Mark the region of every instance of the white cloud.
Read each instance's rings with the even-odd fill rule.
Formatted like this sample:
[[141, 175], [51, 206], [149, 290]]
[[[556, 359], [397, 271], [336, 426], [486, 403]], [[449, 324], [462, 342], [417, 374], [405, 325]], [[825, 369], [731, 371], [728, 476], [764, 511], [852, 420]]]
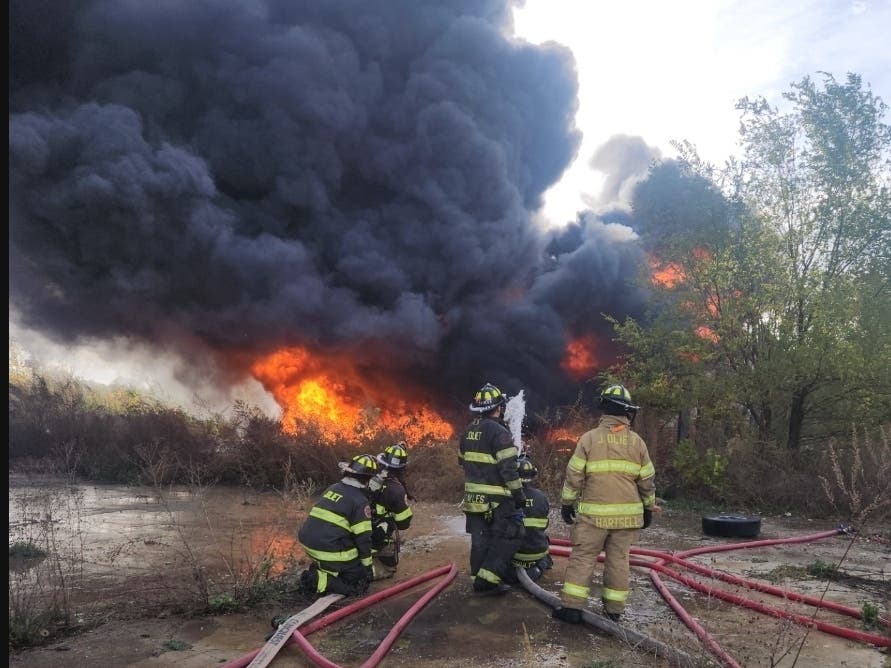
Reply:
[[585, 137], [576, 162], [546, 197], [545, 216], [558, 225], [572, 219], [602, 187], [603, 176], [590, 169], [588, 162], [598, 147], [614, 134], [637, 135], [669, 156], [674, 155], [670, 142], [689, 139], [706, 159], [719, 164], [737, 150], [738, 113], [733, 105], [742, 97], [764, 97], [773, 104], [782, 104], [781, 94], [802, 77], [826, 70], [841, 81], [848, 71], [858, 73], [885, 102], [891, 102], [891, 72], [887, 34], [891, 21], [891, 0], [876, 2], [843, 2], [835, 0], [796, 0], [783, 3], [772, 0], [691, 0], [667, 3], [656, 0], [626, 0], [614, 3], [585, 0], [529, 0], [514, 12], [516, 35], [533, 43], [553, 40], [567, 45], [576, 57], [579, 80], [579, 107], [577, 122]]

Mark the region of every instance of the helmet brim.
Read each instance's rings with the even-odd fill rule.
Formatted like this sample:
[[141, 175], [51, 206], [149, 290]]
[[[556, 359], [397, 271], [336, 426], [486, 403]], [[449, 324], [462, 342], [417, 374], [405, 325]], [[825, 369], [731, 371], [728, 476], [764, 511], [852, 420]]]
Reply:
[[387, 460], [384, 456], [379, 454], [375, 457], [377, 461], [380, 465], [386, 469], [395, 470], [401, 470], [405, 468], [407, 464], [395, 465], [387, 461]]

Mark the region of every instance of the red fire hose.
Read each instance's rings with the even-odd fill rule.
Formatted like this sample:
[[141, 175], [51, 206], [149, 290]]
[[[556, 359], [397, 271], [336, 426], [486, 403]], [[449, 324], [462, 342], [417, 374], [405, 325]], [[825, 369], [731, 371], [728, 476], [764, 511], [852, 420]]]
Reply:
[[709, 595], [771, 616], [787, 619], [807, 627], [812, 627], [828, 633], [849, 639], [882, 647], [891, 647], [891, 638], [865, 632], [858, 631], [833, 624], [818, 621], [810, 617], [775, 608], [741, 596], [735, 595], [720, 589], [710, 587], [671, 569], [657, 562], [651, 562], [640, 560], [630, 560], [635, 565], [646, 566], [658, 571], [692, 588]]
[[[397, 622], [368, 660], [362, 664], [362, 668], [371, 668], [378, 665], [398, 637], [411, 621], [429, 601], [453, 581], [457, 573], [457, 569], [454, 563], [450, 563], [365, 597], [339, 609], [309, 624], [298, 632], [294, 632], [290, 642], [296, 642], [308, 655], [311, 660], [318, 665], [333, 668], [337, 666], [320, 655], [306, 640], [306, 636], [366, 607], [439, 576], [445, 577], [411, 606], [408, 610]], [[223, 668], [245, 668], [259, 652], [259, 648], [239, 658], [224, 664]]]
[[[361, 668], [372, 668], [378, 665], [403, 631], [420, 610], [454, 579], [457, 573], [457, 569], [453, 563], [447, 567], [446, 577], [438, 583], [413, 604], [405, 614], [400, 618], [377, 648], [367, 660], [361, 664]], [[315, 664], [324, 668], [341, 668], [336, 664], [330, 661], [320, 654], [309, 642], [298, 628], [293, 635], [294, 640]], [[309, 626], [306, 630], [307, 635], [310, 631]]]
[[[806, 616], [780, 610], [749, 599], [707, 586], [665, 566], [664, 561], [670, 561], [685, 568], [722, 580], [793, 600], [806, 603], [858, 618], [862, 617], [860, 611], [834, 603], [823, 601], [727, 574], [688, 561], [685, 557], [702, 554], [773, 545], [807, 542], [843, 533], [843, 528], [819, 533], [782, 539], [771, 539], [701, 547], [672, 554], [651, 550], [633, 548], [632, 554], [656, 557], [657, 561], [631, 559], [633, 565], [650, 568], [651, 580], [669, 604], [687, 625], [726, 666], [738, 666], [736, 662], [689, 614], [671, 594], [659, 577], [657, 571], [690, 587], [721, 599], [773, 616], [783, 618], [839, 636], [882, 647], [891, 646], [891, 642], [888, 638], [818, 621]], [[551, 538], [552, 554], [567, 556], [571, 551], [571, 540]]]
[[[677, 565], [700, 574], [735, 585], [799, 603], [803, 603], [858, 619], [863, 619], [863, 613], [855, 608], [791, 591], [746, 578], [710, 568], [677, 556], [680, 552], [675, 554], [635, 547], [631, 549], [631, 554], [645, 556], [672, 562]], [[571, 541], [561, 538], [556, 538], [551, 540], [552, 545], [569, 545]], [[891, 621], [882, 619], [880, 624], [891, 627]]]
[[728, 551], [747, 548], [763, 547], [780, 544], [789, 544], [811, 542], [819, 539], [836, 536], [840, 533], [845, 533], [845, 529], [840, 528], [801, 536], [796, 536], [778, 539], [767, 539], [726, 544], [710, 545], [683, 551], [676, 553], [676, 557], [685, 558], [701, 554]]
[[683, 622], [687, 625], [713, 655], [717, 657], [725, 668], [742, 668], [738, 663], [708, 632], [682, 605], [671, 593], [665, 584], [658, 577], [652, 578], [656, 573], [651, 570], [650, 574], [654, 585], [669, 605]]
[[[656, 588], [682, 621], [719, 660], [725, 668], [742, 668], [738, 663], [679, 602], [671, 593], [655, 572], [651, 571], [650, 575]], [[555, 545], [556, 541], [570, 543], [570, 541], [564, 541], [560, 539], [551, 539], [552, 546], [549, 553], [558, 556], [569, 556], [572, 548], [562, 545]], [[631, 563], [635, 565], [649, 566], [654, 562], [632, 559]], [[597, 560], [602, 561], [602, 556]]]
[[749, 579], [736, 576], [703, 566], [686, 560], [669, 553], [664, 553], [654, 550], [633, 548], [631, 552], [638, 555], [653, 557], [668, 561], [687, 569], [725, 582], [782, 598], [826, 609], [838, 613], [861, 619], [863, 614], [860, 610], [832, 602], [801, 594]]
[[[687, 569], [734, 585], [741, 586], [778, 597], [822, 608], [862, 620], [862, 612], [855, 608], [786, 590], [753, 580], [736, 576], [695, 563], [683, 557], [683, 555], [690, 555], [694, 550], [671, 553], [643, 548], [631, 548], [631, 554], [652, 557], [671, 562]], [[803, 539], [812, 540], [838, 534], [837, 529], [830, 532], [823, 532], [802, 537], [794, 537], [790, 539], [774, 539], [696, 548], [695, 553], [702, 554], [744, 547], [755, 547], [775, 544], [779, 541], [790, 542], [804, 542]], [[550, 541], [555, 545], [572, 545], [570, 540], [557, 538]], [[882, 620], [883, 625], [891, 626], [891, 621]]]

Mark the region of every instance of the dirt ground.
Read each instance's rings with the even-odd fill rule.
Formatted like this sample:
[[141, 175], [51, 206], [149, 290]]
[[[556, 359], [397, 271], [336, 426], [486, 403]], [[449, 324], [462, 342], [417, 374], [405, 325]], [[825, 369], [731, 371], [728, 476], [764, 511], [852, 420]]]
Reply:
[[[175, 607], [156, 605], [177, 591], [170, 578], [190, 576], [180, 568], [183, 541], [191, 551], [227, 540], [230, 551], [236, 536], [240, 553], [262, 543], [289, 554], [299, 549], [292, 539], [306, 500], [283, 511], [280, 499], [216, 490], [203, 495], [200, 502], [187, 493], [160, 500], [125, 487], [88, 487], [68, 517], [78, 517], [81, 550], [87, 566], [78, 594], [107, 610], [107, 622], [84, 633], [52, 642], [44, 647], [12, 653], [8, 665], [23, 668], [130, 666], [141, 668], [198, 668], [235, 663], [263, 645], [273, 615], [298, 611], [265, 606], [245, 612], [198, 617], [176, 614]], [[471, 593], [467, 567], [469, 544], [459, 509], [454, 504], [417, 502], [413, 526], [405, 533], [402, 559], [395, 579], [374, 583], [372, 592], [454, 562], [458, 576], [418, 614], [379, 665], [384, 668], [545, 667], [566, 668], [670, 666], [591, 627], [565, 625], [550, 618], [550, 608], [520, 588], [498, 598], [477, 598]], [[884, 541], [839, 536], [808, 543], [741, 550], [700, 556], [697, 563], [743, 576], [762, 579], [789, 572], [775, 585], [858, 608], [864, 601], [879, 602], [886, 616], [891, 595], [891, 551]], [[891, 667], [888, 651], [766, 616], [695, 592], [666, 579], [669, 589], [741, 666]], [[396, 621], [437, 580], [432, 580], [339, 621], [309, 637], [314, 646], [331, 661], [341, 666], [362, 666]], [[712, 656], [663, 601], [643, 568], [636, 568], [624, 624], [685, 651], [701, 666], [717, 665]], [[700, 514], [669, 507], [642, 536], [639, 546], [668, 551], [728, 541], [702, 536]], [[40, 494], [30, 481], [10, 480], [10, 545]], [[832, 528], [834, 524], [786, 517], [764, 517], [760, 539], [804, 535]], [[726, 589], [785, 610], [812, 615], [815, 608], [721, 584]], [[802, 568], [815, 562], [842, 563], [842, 578], [830, 582], [805, 575]], [[281, 651], [271, 665], [281, 667], [314, 665], [292, 644]], [[566, 559], [556, 556], [554, 569], [546, 573], [539, 584], [550, 592], [558, 592]], [[821, 610], [816, 619], [863, 631], [860, 621]], [[567, 526], [552, 512], [551, 536], [568, 537]], [[223, 551], [208, 551], [226, 562]], [[592, 600], [589, 608], [598, 612], [599, 605]]]

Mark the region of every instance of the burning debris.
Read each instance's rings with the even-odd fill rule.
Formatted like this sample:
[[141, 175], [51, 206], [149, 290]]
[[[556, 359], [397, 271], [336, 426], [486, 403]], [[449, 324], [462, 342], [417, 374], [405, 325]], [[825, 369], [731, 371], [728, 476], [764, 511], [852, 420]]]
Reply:
[[511, 3], [420, 0], [387, 3], [265, 2], [130, 3], [113, 0], [15, 0], [10, 7], [10, 319], [68, 346], [113, 340], [181, 355], [192, 376], [233, 382], [254, 376], [281, 404], [286, 428], [312, 417], [339, 434], [361, 432], [370, 414], [387, 428], [409, 430], [416, 424], [438, 437], [451, 434], [445, 416], [485, 377], [512, 394], [526, 386], [532, 406], [572, 401], [579, 385], [614, 356], [604, 312], [622, 315], [640, 311], [644, 296], [632, 287], [642, 254], [625, 219], [586, 213], [560, 231], [542, 230], [533, 220], [546, 190], [557, 181], [577, 152], [581, 136], [574, 125], [577, 85], [571, 53], [559, 45], [533, 46], [511, 37]]

